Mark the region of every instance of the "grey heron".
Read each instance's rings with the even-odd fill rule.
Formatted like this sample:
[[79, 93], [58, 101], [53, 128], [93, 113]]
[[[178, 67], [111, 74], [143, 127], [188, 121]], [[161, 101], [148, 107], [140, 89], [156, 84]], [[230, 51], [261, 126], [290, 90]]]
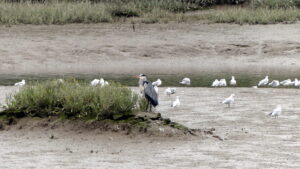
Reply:
[[151, 110], [153, 105], [153, 107], [156, 107], [158, 104], [158, 89], [154, 87], [158, 87], [157, 86], [153, 86], [151, 82], [147, 80], [147, 76], [143, 74], [141, 74], [137, 77], [139, 78], [138, 85], [139, 83], [140, 93], [144, 95], [148, 102], [148, 107], [150, 112]]

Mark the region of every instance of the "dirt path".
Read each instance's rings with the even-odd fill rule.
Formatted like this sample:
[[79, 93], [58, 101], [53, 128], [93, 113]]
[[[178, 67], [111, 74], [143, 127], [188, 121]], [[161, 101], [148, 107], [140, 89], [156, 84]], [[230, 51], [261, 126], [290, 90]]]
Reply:
[[72, 25], [58, 26], [34, 26], [30, 25], [6, 27], [0, 27], [0, 76], [7, 75], [18, 75], [23, 74], [38, 75], [67, 74], [71, 73], [80, 74], [134, 74], [141, 73], [166, 74], [189, 73], [196, 74], [225, 72], [235, 72], [251, 74], [261, 73], [296, 74], [300, 69], [300, 24], [282, 25], [284, 24], [270, 25], [243, 26], [224, 24], [177, 23], [166, 24], [136, 25], [136, 32], [131, 31], [131, 25], [125, 24]]
[[[61, 129], [49, 130], [38, 128], [3, 131], [0, 131], [0, 168], [6, 169], [15, 168], [62, 168], [66, 169], [118, 168], [194, 168], [280, 168], [298, 169], [300, 165], [300, 149], [299, 102], [295, 97], [300, 94], [300, 90], [294, 89], [263, 89], [241, 88], [222, 88], [218, 89], [204, 88], [178, 88], [178, 94], [181, 100], [182, 106], [174, 109], [169, 106], [175, 95], [170, 99], [163, 94], [164, 88], [160, 88], [160, 106], [156, 109], [165, 117], [169, 117], [173, 120], [194, 128], [216, 128], [215, 133], [223, 138], [223, 142], [213, 138], [164, 138], [139, 136], [133, 137], [111, 133], [83, 133]], [[283, 108], [283, 115], [276, 119], [268, 117], [264, 114], [270, 112], [277, 104], [281, 104]], [[234, 92], [236, 96], [236, 103], [230, 109], [219, 103], [223, 98], [227, 97]], [[17, 88], [11, 87], [0, 87], [0, 102], [3, 103], [4, 93], [9, 93]], [[54, 135], [54, 139], [50, 139], [50, 135]]]

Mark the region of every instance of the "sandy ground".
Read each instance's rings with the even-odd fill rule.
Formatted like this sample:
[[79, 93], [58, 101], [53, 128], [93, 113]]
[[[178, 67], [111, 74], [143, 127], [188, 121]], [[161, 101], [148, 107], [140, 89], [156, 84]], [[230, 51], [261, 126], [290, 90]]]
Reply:
[[175, 74], [182, 73], [197, 74], [227, 72], [254, 74], [260, 73], [295, 74], [300, 71], [300, 23], [295, 24], [257, 25], [253, 26], [243, 25], [187, 23], [171, 23], [165, 24], [136, 25], [136, 31], [132, 32], [132, 24], [102, 24], [51, 26], [35, 26], [29, 25], [6, 27], [8, 26], [0, 26], [0, 76], [9, 75], [53, 75], [76, 74], [137, 74], [141, 73], [164, 74]]
[[[117, 133], [80, 133], [76, 131], [64, 130], [63, 128], [54, 130], [37, 128], [8, 130], [0, 131], [0, 169], [23, 168], [62, 168], [70, 169], [119, 168], [129, 169], [154, 168], [255, 168], [291, 168], [298, 169], [300, 165], [300, 136], [299, 113], [300, 109], [299, 102], [295, 97], [300, 94], [300, 90], [294, 89], [270, 89], [234, 88], [179, 88], [176, 95], [180, 96], [182, 105], [177, 108], [170, 108], [171, 100], [175, 100], [175, 96], [169, 98], [163, 94], [164, 88], [160, 88], [160, 106], [155, 110], [164, 116], [193, 128], [215, 128], [215, 133], [221, 137], [223, 141], [210, 137], [206, 138], [196, 137], [185, 138], [177, 137], [163, 137], [128, 136]], [[283, 115], [276, 119], [266, 116], [277, 104], [281, 104], [283, 108]], [[232, 93], [236, 94], [236, 102], [231, 109], [220, 103], [223, 98], [227, 97]], [[4, 95], [17, 89], [13, 87], [0, 87], [0, 102], [3, 103]], [[55, 139], [49, 139], [52, 134]]]

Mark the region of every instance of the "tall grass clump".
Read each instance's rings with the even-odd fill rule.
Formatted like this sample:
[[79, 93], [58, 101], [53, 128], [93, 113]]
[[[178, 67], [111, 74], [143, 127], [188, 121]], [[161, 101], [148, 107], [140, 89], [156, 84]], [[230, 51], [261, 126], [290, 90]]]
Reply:
[[20, 91], [12, 95], [7, 98], [7, 108], [3, 111], [9, 115], [10, 113], [15, 116], [46, 117], [53, 116], [71, 117], [89, 119], [115, 119], [128, 117], [133, 115], [137, 101], [137, 96], [128, 88], [115, 83], [108, 86], [100, 87], [93, 87], [88, 84], [75, 81], [69, 81], [62, 83], [55, 81], [47, 81], [26, 86], [20, 89]]
[[[138, 17], [145, 18], [149, 20], [159, 20], [160, 18], [165, 16], [165, 13], [184, 13], [188, 11], [198, 10], [213, 4], [214, 0], [183, 0], [185, 1], [177, 0], [89, 0], [16, 0], [8, 0], [6, 1], [0, 1], [0, 24], [57, 24], [80, 23], [95, 23], [119, 21], [119, 18]], [[153, 18], [146, 18], [150, 16]]]

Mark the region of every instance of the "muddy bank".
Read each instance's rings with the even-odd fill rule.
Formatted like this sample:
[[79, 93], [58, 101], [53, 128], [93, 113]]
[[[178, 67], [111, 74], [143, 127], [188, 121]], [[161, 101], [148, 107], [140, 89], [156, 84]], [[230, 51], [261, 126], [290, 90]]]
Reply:
[[[300, 167], [299, 158], [300, 127], [299, 122], [299, 101], [295, 98], [300, 94], [300, 90], [292, 89], [268, 89], [236, 88], [177, 88], [177, 94], [181, 100], [181, 106], [175, 109], [169, 106], [176, 96], [169, 98], [162, 93], [165, 88], [159, 88], [160, 105], [156, 110], [166, 117], [192, 128], [215, 128], [215, 134], [221, 137], [223, 141], [211, 137], [205, 138], [189, 137], [188, 139], [180, 137], [149, 137], [145, 135], [130, 136], [113, 132], [109, 133], [79, 132], [72, 130], [62, 130], [62, 128], [55, 130], [45, 130], [45, 128], [21, 129], [4, 130], [0, 131], [0, 167], [5, 168], [76, 168], [80, 169], [105, 168], [195, 168], [281, 168], [296, 169]], [[219, 103], [223, 98], [227, 97], [234, 92], [236, 96], [236, 102], [230, 109]], [[283, 115], [276, 119], [266, 116], [278, 103], [283, 107]], [[14, 90], [10, 87], [0, 87], [0, 103], [4, 102], [4, 92], [8, 93]], [[53, 134], [54, 138], [50, 139]]]
[[75, 75], [129, 75], [143, 73], [149, 74], [184, 75], [188, 74], [211, 76], [224, 72], [238, 76], [251, 75], [262, 75], [267, 74], [296, 76], [300, 68], [299, 59], [300, 47], [300, 24], [254, 25], [244, 25], [244, 26], [224, 24], [179, 23], [171, 23], [167, 24], [142, 24], [136, 26], [136, 32], [132, 31], [130, 24], [103, 24], [51, 26], [36, 26], [28, 25], [7, 27], [3, 26], [0, 29], [0, 73], [1, 77], [12, 77], [20, 75], [32, 75], [44, 77], [54, 75], [61, 76], [70, 74]]

